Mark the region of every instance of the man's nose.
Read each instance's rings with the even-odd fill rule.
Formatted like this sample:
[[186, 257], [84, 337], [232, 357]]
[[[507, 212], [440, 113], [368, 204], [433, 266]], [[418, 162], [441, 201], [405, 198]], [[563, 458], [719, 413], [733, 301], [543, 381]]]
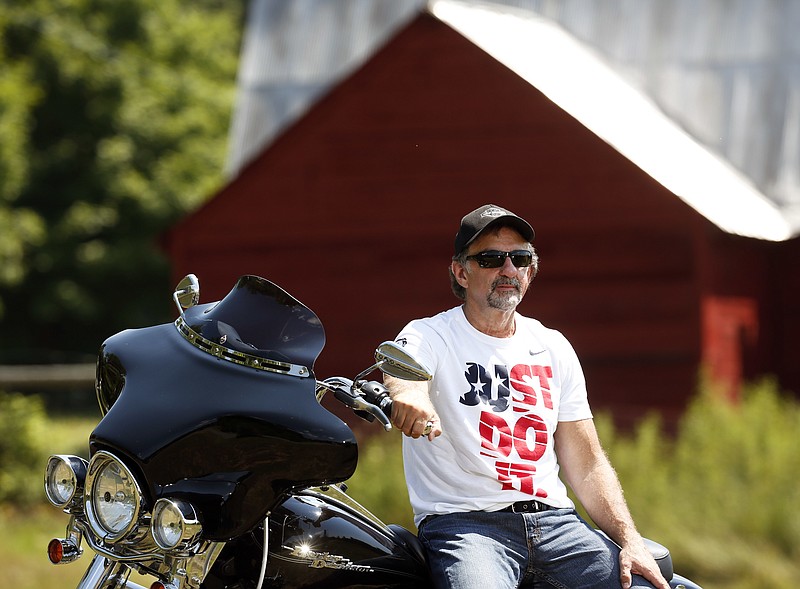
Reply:
[[500, 270], [500, 274], [511, 277], [516, 275], [519, 269], [512, 263], [511, 256], [507, 256], [504, 261], [503, 265], [502, 265]]

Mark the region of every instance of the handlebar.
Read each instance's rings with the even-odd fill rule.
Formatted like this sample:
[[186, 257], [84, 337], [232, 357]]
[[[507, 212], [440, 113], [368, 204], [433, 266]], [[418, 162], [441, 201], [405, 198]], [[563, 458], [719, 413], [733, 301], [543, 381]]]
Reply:
[[347, 406], [353, 409], [356, 414], [370, 422], [377, 418], [387, 432], [392, 429], [391, 421], [392, 401], [385, 386], [378, 382], [360, 380], [355, 382], [343, 377], [332, 377], [317, 383], [317, 387], [332, 391], [335, 398]]
[[[335, 398], [347, 406], [353, 409], [356, 414], [368, 421], [372, 422], [377, 418], [381, 423], [386, 431], [392, 430], [391, 419], [393, 403], [387, 389], [383, 384], [376, 381], [359, 380], [355, 381], [342, 377], [332, 377], [317, 383], [318, 388], [326, 389], [333, 392]], [[426, 437], [432, 429], [432, 422], [429, 422], [421, 434]]]
[[392, 411], [392, 400], [388, 393], [388, 389], [381, 383], [374, 381], [358, 381], [359, 389], [363, 394], [365, 399], [370, 403], [378, 407], [385, 416], [391, 417]]

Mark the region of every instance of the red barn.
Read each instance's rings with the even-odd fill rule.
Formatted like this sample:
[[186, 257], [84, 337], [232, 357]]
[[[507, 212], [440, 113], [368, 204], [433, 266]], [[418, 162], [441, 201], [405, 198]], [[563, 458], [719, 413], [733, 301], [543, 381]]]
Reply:
[[621, 422], [629, 422], [654, 409], [673, 419], [693, 394], [703, 365], [733, 395], [744, 379], [776, 373], [784, 386], [800, 392], [800, 370], [793, 358], [794, 336], [800, 328], [797, 262], [800, 242], [785, 235], [769, 240], [731, 234], [755, 220], [713, 222], [666, 182], [608, 135], [603, 138], [506, 63], [492, 55], [445, 18], [422, 12], [389, 40], [366, 63], [320, 99], [300, 120], [288, 128], [214, 197], [172, 229], [168, 245], [176, 279], [191, 271], [200, 277], [205, 302], [224, 296], [240, 274], [257, 274], [274, 281], [313, 309], [326, 327], [327, 345], [316, 365], [317, 376], [354, 375], [369, 364], [375, 345], [394, 336], [409, 319], [434, 314], [458, 303], [449, 290], [447, 269], [460, 216], [481, 204], [493, 201], [526, 217], [535, 228], [542, 267], [520, 310], [563, 332], [572, 341], [583, 364], [594, 407], [611, 409]]

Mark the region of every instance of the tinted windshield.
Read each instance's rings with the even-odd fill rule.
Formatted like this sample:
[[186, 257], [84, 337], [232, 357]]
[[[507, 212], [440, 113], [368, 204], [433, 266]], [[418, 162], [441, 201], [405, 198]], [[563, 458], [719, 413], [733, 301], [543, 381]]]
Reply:
[[274, 283], [259, 277], [249, 275], [241, 277], [228, 295], [221, 301], [188, 309], [185, 314], [185, 321], [191, 329], [208, 340], [256, 357], [302, 365], [311, 368], [325, 343], [324, 329], [316, 314]]

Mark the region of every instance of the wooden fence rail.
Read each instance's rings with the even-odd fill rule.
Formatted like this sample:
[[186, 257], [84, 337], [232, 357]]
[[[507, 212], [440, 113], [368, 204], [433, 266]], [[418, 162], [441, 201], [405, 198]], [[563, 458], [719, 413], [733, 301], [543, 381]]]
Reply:
[[45, 390], [92, 386], [95, 378], [95, 364], [54, 364], [50, 365], [6, 365], [0, 366], [0, 390]]

